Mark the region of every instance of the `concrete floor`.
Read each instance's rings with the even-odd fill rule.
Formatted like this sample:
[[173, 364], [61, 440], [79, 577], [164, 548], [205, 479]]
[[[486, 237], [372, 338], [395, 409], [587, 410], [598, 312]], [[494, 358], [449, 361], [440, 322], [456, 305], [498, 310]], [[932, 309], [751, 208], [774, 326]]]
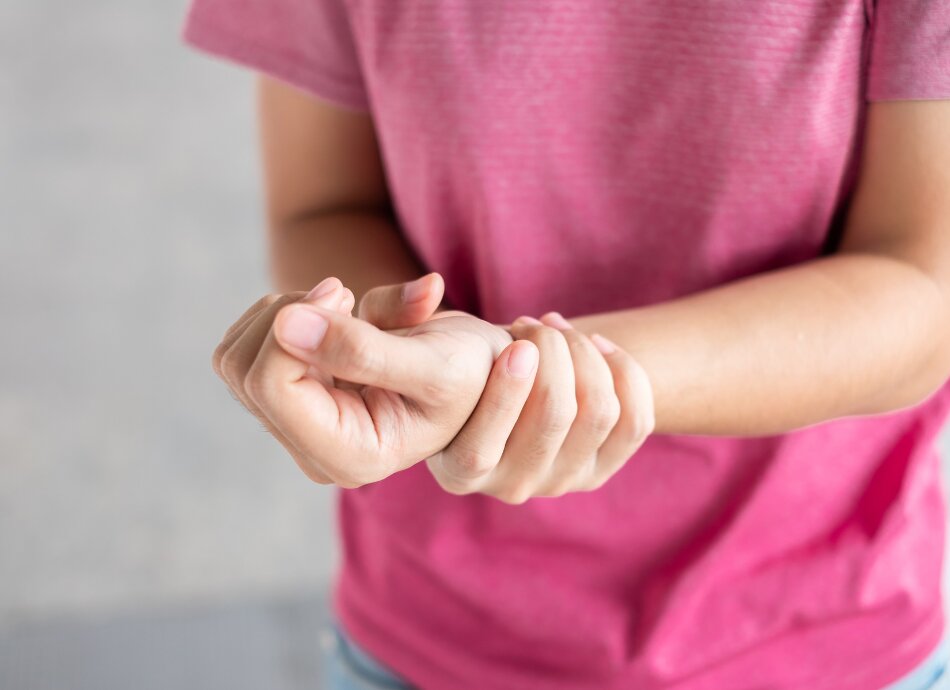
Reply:
[[177, 42], [184, 2], [8, 0], [0, 5], [0, 316], [7, 335], [0, 342], [0, 688], [31, 690], [51, 688], [316, 688], [319, 666], [316, 637], [325, 618], [324, 591], [337, 557], [332, 528], [333, 490], [309, 483], [277, 445], [231, 397], [210, 370], [209, 357], [223, 330], [258, 296], [269, 291], [265, 272], [249, 74], [190, 52]]

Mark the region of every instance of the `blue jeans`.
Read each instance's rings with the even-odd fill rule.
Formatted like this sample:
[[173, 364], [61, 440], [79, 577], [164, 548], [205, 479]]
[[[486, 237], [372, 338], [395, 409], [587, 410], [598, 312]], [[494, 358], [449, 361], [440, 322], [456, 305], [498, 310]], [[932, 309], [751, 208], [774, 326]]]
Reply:
[[[325, 628], [321, 642], [325, 652], [324, 681], [324, 690], [413, 690], [411, 685], [375, 659], [362, 649], [345, 633], [340, 625], [334, 622]], [[950, 657], [950, 644], [946, 637], [925, 660], [901, 679], [881, 690], [950, 690], [950, 672], [947, 668]]]
[[345, 633], [340, 625], [334, 621], [327, 625], [321, 633], [321, 645], [324, 651], [324, 690], [412, 690], [413, 687], [371, 656], [360, 647]]

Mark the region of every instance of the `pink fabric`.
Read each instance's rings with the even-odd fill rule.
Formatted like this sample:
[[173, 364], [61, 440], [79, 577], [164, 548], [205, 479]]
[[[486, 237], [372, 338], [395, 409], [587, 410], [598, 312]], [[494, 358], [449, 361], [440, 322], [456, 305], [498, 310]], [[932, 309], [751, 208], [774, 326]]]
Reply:
[[[373, 112], [400, 226], [428, 268], [443, 272], [454, 305], [496, 322], [555, 309], [569, 316], [655, 303], [833, 251], [854, 180], [866, 100], [950, 97], [950, 3], [931, 0], [548, 0], [193, 0], [184, 35], [191, 45], [276, 76], [342, 107]], [[376, 657], [423, 689], [519, 689], [868, 690], [898, 679], [930, 653], [944, 630], [940, 586], [946, 510], [933, 441], [950, 409], [950, 384], [921, 404], [889, 415], [837, 420], [778, 436], [751, 438], [655, 435], [602, 490], [510, 506], [480, 495], [454, 496], [441, 491], [422, 464], [374, 485], [339, 493], [344, 559], [334, 590], [335, 611], [354, 638]]]

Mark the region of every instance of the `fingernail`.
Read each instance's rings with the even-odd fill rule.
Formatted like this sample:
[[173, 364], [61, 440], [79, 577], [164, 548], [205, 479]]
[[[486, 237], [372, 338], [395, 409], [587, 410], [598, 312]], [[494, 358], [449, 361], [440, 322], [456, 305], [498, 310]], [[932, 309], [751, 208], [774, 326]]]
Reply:
[[600, 352], [605, 355], [613, 353], [617, 348], [613, 342], [604, 337], [599, 334], [593, 334], [590, 336], [592, 341]]
[[507, 370], [510, 375], [516, 378], [527, 378], [534, 371], [538, 358], [538, 352], [536, 348], [527, 344], [519, 344], [513, 346], [509, 354], [507, 365]]
[[402, 300], [406, 303], [410, 303], [419, 301], [425, 297], [428, 291], [426, 284], [428, 276], [424, 276], [411, 282], [404, 284], [402, 290]]
[[282, 323], [281, 334], [282, 340], [292, 346], [305, 350], [314, 350], [320, 344], [327, 330], [328, 322], [323, 316], [307, 308], [291, 308]]
[[525, 324], [538, 325], [544, 325], [541, 321], [533, 317], [525, 315], [521, 315], [514, 322], [520, 322]]
[[304, 298], [306, 300], [313, 300], [330, 294], [335, 291], [338, 286], [338, 282], [332, 277], [328, 277], [315, 286]]
[[548, 324], [560, 330], [565, 330], [572, 329], [572, 326], [560, 313], [552, 311], [544, 315], [544, 320], [548, 321]]

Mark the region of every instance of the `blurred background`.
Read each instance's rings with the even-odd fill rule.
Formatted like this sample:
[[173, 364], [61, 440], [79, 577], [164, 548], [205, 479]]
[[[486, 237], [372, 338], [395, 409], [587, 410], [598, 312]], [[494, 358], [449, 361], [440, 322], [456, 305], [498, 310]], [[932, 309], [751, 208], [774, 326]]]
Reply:
[[[0, 689], [319, 688], [319, 633], [326, 619], [327, 588], [338, 558], [333, 525], [335, 490], [310, 483], [259, 424], [233, 399], [211, 370], [210, 357], [225, 328], [257, 298], [270, 291], [265, 266], [251, 74], [184, 48], [178, 36], [186, 5], [182, 0], [159, 2], [7, 0], [0, 5], [0, 317], [6, 334], [0, 341]], [[944, 433], [942, 445], [946, 468], [950, 441]]]
[[209, 366], [211, 355], [225, 329], [257, 298], [270, 291], [265, 267], [251, 75], [184, 48], [178, 37], [186, 2], [5, 0], [0, 5], [0, 317], [5, 335], [0, 340], [0, 689], [203, 688], [319, 688], [319, 629], [325, 614], [326, 588], [337, 557], [333, 528], [334, 490], [310, 482], [255, 419], [234, 400]]

